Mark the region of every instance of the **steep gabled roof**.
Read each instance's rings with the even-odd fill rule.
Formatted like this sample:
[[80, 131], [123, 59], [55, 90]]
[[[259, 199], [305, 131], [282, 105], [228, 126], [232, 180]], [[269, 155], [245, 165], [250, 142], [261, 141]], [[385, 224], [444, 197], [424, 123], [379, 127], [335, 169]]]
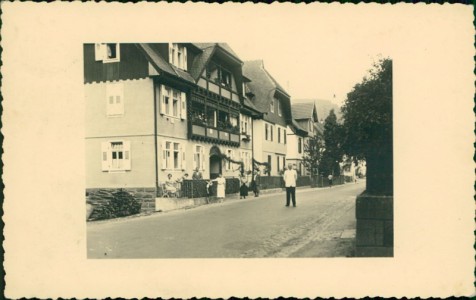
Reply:
[[296, 135], [305, 136], [309, 135], [308, 134], [308, 131], [302, 127], [293, 119], [291, 128]]
[[310, 119], [316, 122], [318, 121], [318, 119], [315, 102], [313, 101], [307, 101], [309, 102], [296, 103], [292, 104], [292, 112], [293, 118], [297, 120], [306, 119]]
[[277, 88], [276, 82], [269, 74], [264, 68], [263, 60], [257, 60], [253, 61], [245, 61], [243, 67], [243, 74], [252, 81], [246, 84], [251, 92], [255, 95], [254, 103], [259, 110], [263, 112], [267, 112], [269, 108], [269, 104], [272, 99]]
[[170, 75], [172, 75], [191, 83], [195, 83], [194, 78], [187, 72], [178, 68], [167, 62], [167, 60], [162, 57], [150, 44], [142, 43], [136, 46], [143, 52], [147, 59], [158, 72], [164, 72]]
[[203, 51], [200, 55], [196, 56], [194, 60], [190, 69], [190, 72], [194, 79], [197, 81], [201, 74], [202, 74], [205, 67], [217, 49], [220, 48], [234, 57], [237, 61], [241, 62], [241, 61], [235, 52], [231, 48], [228, 44], [224, 43], [196, 43], [192, 44]]
[[245, 97], [244, 96], [243, 105], [244, 111], [248, 113], [251, 113], [252, 116], [256, 118], [262, 118], [263, 116], [263, 112], [262, 112], [254, 105], [252, 101]]

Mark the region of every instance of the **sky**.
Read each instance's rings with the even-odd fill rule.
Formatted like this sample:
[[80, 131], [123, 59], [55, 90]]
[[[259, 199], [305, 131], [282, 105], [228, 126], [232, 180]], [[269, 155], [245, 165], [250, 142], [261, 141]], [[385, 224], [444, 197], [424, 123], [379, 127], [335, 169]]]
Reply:
[[[352, 10], [347, 15], [341, 6], [338, 12], [329, 8], [325, 9], [302, 11], [295, 11], [295, 19], [287, 17], [288, 22], [284, 23], [278, 20], [283, 20], [278, 12], [263, 19], [263, 25], [250, 31], [243, 37], [229, 36], [226, 41], [243, 61], [250, 60], [263, 59], [265, 67], [271, 74], [291, 95], [292, 99], [309, 98], [328, 99], [339, 105], [343, 103], [347, 94], [356, 83], [360, 82], [373, 63], [380, 57], [391, 57], [395, 34], [395, 24], [390, 16], [381, 15], [376, 17], [371, 10], [362, 11]], [[273, 30], [268, 30], [267, 24], [273, 24]]]

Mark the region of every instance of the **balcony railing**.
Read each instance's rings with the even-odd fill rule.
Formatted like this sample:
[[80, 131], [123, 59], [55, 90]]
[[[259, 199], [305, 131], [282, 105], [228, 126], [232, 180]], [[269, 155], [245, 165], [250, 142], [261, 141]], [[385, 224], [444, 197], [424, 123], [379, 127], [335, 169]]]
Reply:
[[238, 134], [230, 132], [226, 130], [210, 127], [200, 124], [192, 124], [192, 136], [197, 136], [207, 138], [209, 138], [213, 140], [227, 142], [232, 142], [236, 144], [239, 144], [240, 140], [240, 136]]

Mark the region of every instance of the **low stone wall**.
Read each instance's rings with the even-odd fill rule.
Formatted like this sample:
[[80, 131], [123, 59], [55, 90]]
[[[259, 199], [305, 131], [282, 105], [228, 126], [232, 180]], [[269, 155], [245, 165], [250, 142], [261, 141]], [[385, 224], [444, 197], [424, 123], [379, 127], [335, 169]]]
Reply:
[[369, 195], [364, 193], [358, 196], [356, 200], [356, 218], [357, 222], [356, 231], [356, 256], [363, 257], [393, 257], [394, 238], [393, 231], [393, 196], [385, 196]]
[[[156, 188], [121, 188], [128, 192], [136, 198], [141, 204], [141, 212], [151, 212], [155, 211], [155, 204]], [[120, 188], [91, 188], [86, 190], [87, 202], [93, 206], [93, 208], [102, 206], [108, 203], [112, 198], [112, 193], [118, 191]]]

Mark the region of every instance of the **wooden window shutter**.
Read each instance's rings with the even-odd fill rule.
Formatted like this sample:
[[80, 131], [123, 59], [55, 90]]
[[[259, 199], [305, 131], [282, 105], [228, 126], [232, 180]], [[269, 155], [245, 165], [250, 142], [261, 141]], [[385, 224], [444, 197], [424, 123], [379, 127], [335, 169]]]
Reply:
[[181, 169], [184, 170], [186, 169], [186, 155], [185, 146], [182, 144], [180, 144], [180, 150], [182, 158], [181, 165]]
[[186, 119], [186, 111], [187, 113], [186, 106], [186, 93], [182, 92], [181, 93], [181, 119]]
[[193, 169], [200, 167], [198, 165], [197, 157], [201, 153], [197, 152], [197, 145], [194, 145], [193, 158]]
[[131, 170], [131, 145], [130, 141], [124, 141], [123, 144], [124, 153], [123, 162], [124, 170]]
[[167, 44], [169, 45], [169, 63], [172, 63], [173, 61], [173, 56], [172, 58], [173, 53], [172, 48], [173, 50], [173, 44], [171, 43]]
[[123, 113], [124, 115], [124, 87], [122, 83], [117, 83], [116, 86], [115, 90], [116, 92], [116, 114], [122, 115]]
[[102, 142], [101, 145], [101, 167], [102, 171], [108, 171], [110, 170], [111, 162], [111, 154], [110, 143], [108, 142]]
[[165, 97], [167, 94], [167, 92], [164, 85], [160, 85], [160, 112], [161, 114], [165, 114]]
[[183, 63], [184, 70], [188, 70], [187, 61], [187, 47], [184, 46], [184, 65]]
[[95, 60], [98, 61], [103, 61], [106, 56], [106, 46], [105, 44], [97, 43], [95, 45]]
[[204, 151], [203, 145], [200, 149], [201, 155], [202, 164], [201, 167], [202, 170], [205, 170], [205, 163], [206, 163]]
[[162, 142], [162, 163], [161, 168], [162, 170], [166, 169], [167, 156], [166, 149], [166, 142], [164, 139]]
[[174, 54], [174, 61], [176, 66], [178, 66], [180, 63], [178, 59], [178, 44], [174, 44], [175, 48], [174, 46], [175, 49]]

